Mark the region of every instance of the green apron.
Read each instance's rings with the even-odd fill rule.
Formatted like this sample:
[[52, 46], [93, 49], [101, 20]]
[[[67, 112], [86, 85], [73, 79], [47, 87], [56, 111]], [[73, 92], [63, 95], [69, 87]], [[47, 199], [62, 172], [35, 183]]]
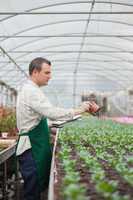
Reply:
[[47, 188], [49, 181], [50, 169], [51, 165], [52, 153], [49, 134], [49, 129], [47, 123], [47, 119], [45, 118], [43, 118], [37, 126], [28, 132], [26, 133], [21, 133], [20, 136], [29, 136], [32, 148], [31, 148], [34, 160], [35, 160], [37, 169], [38, 177], [39, 182], [41, 191], [43, 191], [46, 186]]

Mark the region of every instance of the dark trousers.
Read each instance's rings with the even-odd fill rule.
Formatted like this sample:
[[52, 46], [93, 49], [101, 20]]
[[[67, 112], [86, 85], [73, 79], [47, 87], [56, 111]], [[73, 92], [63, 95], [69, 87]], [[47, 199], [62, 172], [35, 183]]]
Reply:
[[39, 184], [37, 176], [37, 170], [35, 162], [32, 156], [32, 154], [31, 149], [29, 149], [19, 156], [18, 156], [20, 171], [22, 175], [22, 177], [24, 180], [24, 200], [40, 200], [40, 191]]

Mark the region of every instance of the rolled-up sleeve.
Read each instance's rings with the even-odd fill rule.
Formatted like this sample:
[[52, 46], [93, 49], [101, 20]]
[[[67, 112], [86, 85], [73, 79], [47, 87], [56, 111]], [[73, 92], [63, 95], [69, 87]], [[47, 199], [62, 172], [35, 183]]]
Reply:
[[51, 104], [48, 99], [45, 95], [41, 90], [37, 88], [38, 89], [30, 91], [29, 95], [28, 102], [27, 102], [31, 108], [32, 109], [36, 112], [40, 114], [45, 117], [49, 118], [51, 120], [65, 120], [72, 119], [74, 116], [74, 109], [67, 109], [56, 107]]

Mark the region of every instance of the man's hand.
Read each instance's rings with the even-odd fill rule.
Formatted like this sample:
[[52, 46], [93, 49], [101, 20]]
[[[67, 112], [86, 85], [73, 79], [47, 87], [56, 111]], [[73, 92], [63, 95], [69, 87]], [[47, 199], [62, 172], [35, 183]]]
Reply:
[[100, 107], [93, 101], [92, 102], [88, 101], [86, 101], [81, 104], [82, 109], [86, 112], [94, 113], [98, 111]]
[[93, 100], [90, 104], [90, 108], [89, 111], [90, 113], [94, 113], [98, 111], [100, 108]]
[[91, 103], [89, 101], [85, 101], [80, 105], [82, 106], [80, 106], [84, 113], [85, 112], [89, 112], [89, 111], [91, 108]]
[[73, 111], [75, 111], [75, 115], [77, 115], [85, 112], [94, 113], [98, 111], [99, 109], [99, 107], [95, 102], [85, 101], [81, 104], [82, 105]]

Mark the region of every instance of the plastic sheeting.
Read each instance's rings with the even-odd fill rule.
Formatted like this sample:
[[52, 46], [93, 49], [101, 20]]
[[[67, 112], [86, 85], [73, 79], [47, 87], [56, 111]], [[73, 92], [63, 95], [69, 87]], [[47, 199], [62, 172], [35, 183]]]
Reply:
[[0, 80], [5, 82], [13, 88], [17, 89], [24, 83], [27, 78], [29, 62], [34, 58], [40, 56], [44, 57], [52, 61], [52, 68], [53, 72], [51, 81], [45, 91], [54, 103], [68, 107], [79, 103], [82, 93], [91, 91], [108, 92], [116, 92], [121, 90], [125, 90], [132, 85], [133, 79], [133, 33], [133, 0], [95, 0], [90, 1], [76, 0], [60, 0], [56, 1], [28, 0], [19, 1], [15, 0], [5, 0], [0, 2]]

